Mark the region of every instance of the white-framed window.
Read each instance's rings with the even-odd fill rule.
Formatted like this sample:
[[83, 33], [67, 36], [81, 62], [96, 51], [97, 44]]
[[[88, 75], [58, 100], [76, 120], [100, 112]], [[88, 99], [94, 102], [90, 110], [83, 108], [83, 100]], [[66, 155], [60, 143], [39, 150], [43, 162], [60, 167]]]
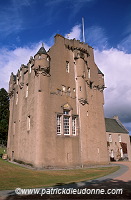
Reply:
[[76, 92], [76, 90], [77, 89], [73, 88], [73, 92]]
[[70, 95], [71, 90], [69, 86], [67, 89], [67, 95], [70, 96]]
[[120, 148], [121, 159], [123, 156], [123, 150], [124, 149]]
[[69, 135], [70, 133], [70, 117], [68, 116], [63, 116], [63, 123], [64, 135]]
[[27, 131], [30, 131], [30, 116], [28, 116], [27, 119]]
[[69, 61], [66, 61], [66, 72], [69, 73]]
[[16, 92], [16, 106], [18, 103], [18, 92]]
[[26, 86], [26, 99], [28, 96], [28, 83]]
[[66, 90], [66, 86], [62, 85], [62, 91], [65, 92]]
[[121, 135], [119, 133], [118, 137], [118, 141], [121, 142], [122, 140], [121, 139]]
[[76, 117], [73, 116], [72, 119], [72, 134], [75, 135], [76, 135]]
[[89, 80], [91, 76], [90, 69], [91, 68], [88, 68], [88, 76]]
[[62, 131], [62, 116], [58, 114], [57, 115], [57, 135], [61, 135]]
[[112, 136], [113, 135], [109, 134], [109, 142], [112, 142]]
[[78, 135], [79, 128], [78, 125], [78, 116], [76, 115], [71, 115], [71, 111], [66, 109], [65, 110], [64, 108], [63, 113], [58, 113], [56, 117], [57, 118], [56, 123], [57, 126], [56, 127], [57, 130], [56, 131], [57, 135], [66, 135], [64, 136], [68, 135], [73, 136]]

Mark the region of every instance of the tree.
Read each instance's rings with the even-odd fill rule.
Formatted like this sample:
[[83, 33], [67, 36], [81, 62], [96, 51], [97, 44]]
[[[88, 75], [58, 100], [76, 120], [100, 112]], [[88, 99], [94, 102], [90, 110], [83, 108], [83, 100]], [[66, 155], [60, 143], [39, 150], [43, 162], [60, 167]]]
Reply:
[[6, 145], [7, 143], [8, 130], [9, 114], [9, 97], [7, 91], [3, 88], [1, 88], [0, 91], [0, 143], [2, 143]]

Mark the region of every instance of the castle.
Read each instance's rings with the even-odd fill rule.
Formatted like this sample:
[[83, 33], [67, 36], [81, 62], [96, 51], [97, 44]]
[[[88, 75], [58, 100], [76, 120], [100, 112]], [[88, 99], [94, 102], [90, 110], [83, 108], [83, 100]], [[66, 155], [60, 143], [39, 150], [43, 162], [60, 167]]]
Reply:
[[75, 39], [71, 40], [65, 38], [58, 34], [55, 37], [55, 44], [46, 52], [43, 45], [39, 50], [34, 57], [31, 57], [27, 65], [21, 65], [20, 70], [18, 70], [17, 75], [11, 74], [9, 86], [10, 104], [10, 114], [7, 151], [9, 159], [17, 161], [21, 161], [25, 163], [29, 163], [38, 168], [59, 167], [66, 167], [83, 166], [93, 164], [103, 164], [108, 163], [109, 160], [107, 150], [107, 146], [105, 124], [103, 105], [104, 103], [103, 93], [104, 87], [104, 76], [97, 66], [94, 61], [93, 48], [86, 44]]

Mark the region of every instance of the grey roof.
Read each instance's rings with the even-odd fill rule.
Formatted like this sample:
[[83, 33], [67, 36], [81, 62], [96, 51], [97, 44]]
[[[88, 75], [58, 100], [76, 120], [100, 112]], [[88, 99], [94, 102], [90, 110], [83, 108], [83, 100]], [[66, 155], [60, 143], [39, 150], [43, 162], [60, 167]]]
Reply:
[[98, 74], [100, 74], [104, 75], [98, 67], [97, 66], [98, 70]]
[[129, 133], [119, 120], [109, 118], [105, 118], [106, 132], [119, 133], [124, 133], [128, 134]]
[[47, 54], [47, 53], [44, 47], [42, 46], [37, 53], [38, 54]]

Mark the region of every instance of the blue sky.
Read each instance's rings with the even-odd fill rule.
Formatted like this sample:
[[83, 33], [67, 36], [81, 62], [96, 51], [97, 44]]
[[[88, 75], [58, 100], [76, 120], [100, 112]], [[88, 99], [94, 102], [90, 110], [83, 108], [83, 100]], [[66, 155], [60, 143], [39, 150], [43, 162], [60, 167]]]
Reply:
[[66, 37], [69, 32], [70, 34], [70, 38], [74, 38], [82, 40], [81, 23], [82, 16], [84, 17], [85, 23], [85, 32], [86, 42], [94, 48], [95, 62], [104, 73], [105, 75], [105, 83], [107, 87], [105, 91], [105, 117], [111, 117], [114, 115], [118, 115], [131, 134], [131, 81], [130, 77], [131, 71], [131, 0], [47, 0], [4, 0], [0, 2], [0, 80], [0, 88], [3, 87], [8, 89], [8, 83], [10, 74], [13, 70], [15, 74], [22, 63], [26, 64], [28, 61], [30, 56], [34, 55], [40, 47], [42, 42], [44, 42], [46, 50], [53, 45], [54, 35], [58, 33]]

